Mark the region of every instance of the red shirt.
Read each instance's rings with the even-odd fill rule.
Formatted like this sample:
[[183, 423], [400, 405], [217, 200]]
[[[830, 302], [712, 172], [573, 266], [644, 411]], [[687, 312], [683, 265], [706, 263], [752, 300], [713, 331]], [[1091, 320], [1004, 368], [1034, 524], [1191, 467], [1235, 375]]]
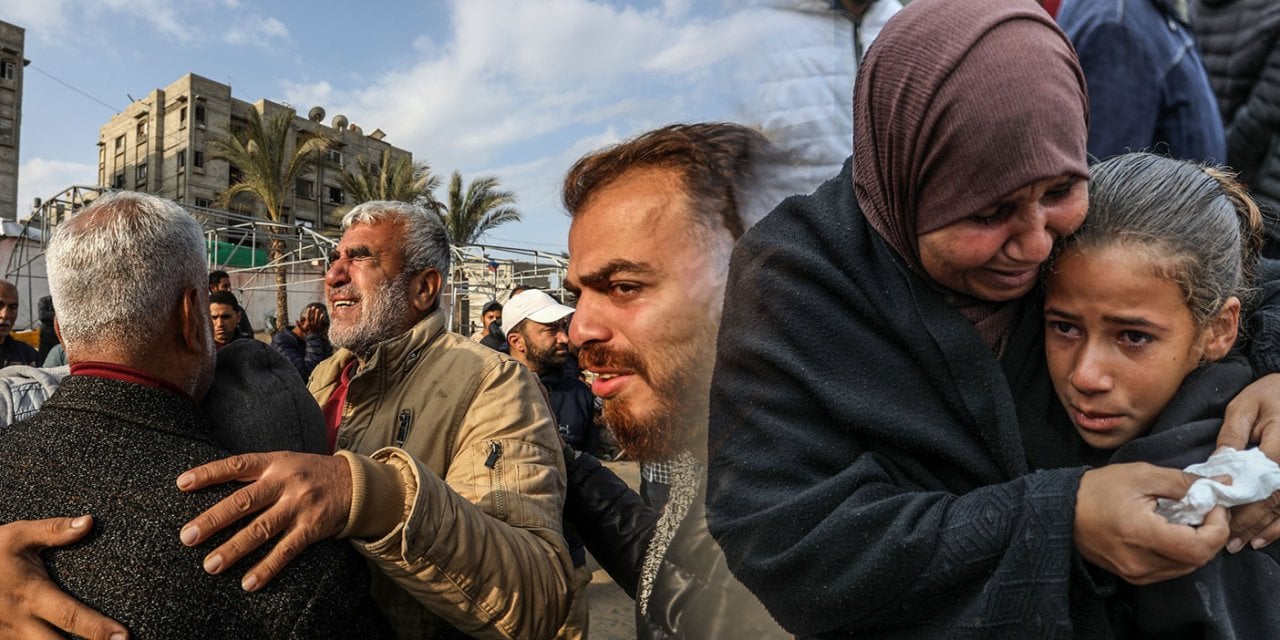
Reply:
[[334, 453], [338, 429], [340, 425], [350, 381], [350, 374], [357, 361], [353, 359], [341, 372], [338, 385], [322, 409], [327, 429], [327, 439], [329, 453]]

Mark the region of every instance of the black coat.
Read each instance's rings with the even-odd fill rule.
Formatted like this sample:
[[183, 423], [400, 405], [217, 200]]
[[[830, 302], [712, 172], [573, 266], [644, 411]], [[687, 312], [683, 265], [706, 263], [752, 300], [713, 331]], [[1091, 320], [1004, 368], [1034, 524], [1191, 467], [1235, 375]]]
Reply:
[[50, 574], [58, 586], [89, 606], [126, 625], [134, 638], [357, 638], [385, 636], [389, 633], [368, 596], [368, 573], [363, 561], [342, 541], [325, 541], [312, 546], [260, 592], [249, 595], [238, 586], [244, 571], [263, 556], [261, 551], [216, 577], [201, 570], [202, 558], [230, 535], [224, 533], [195, 549], [180, 544], [177, 534], [183, 524], [237, 489], [228, 484], [187, 495], [177, 490], [174, 482], [188, 468], [229, 455], [207, 437], [209, 426], [188, 400], [167, 391], [126, 382], [74, 375], [68, 378], [35, 417], [0, 430], [0, 522], [88, 513], [95, 516], [94, 528], [84, 541], [45, 553]]
[[[1212, 561], [1188, 575], [1159, 583], [1138, 587], [1122, 584], [1116, 600], [1118, 631], [1123, 636], [1172, 639], [1243, 640], [1280, 637], [1280, 608], [1271, 604], [1280, 589], [1280, 547], [1272, 545], [1259, 551], [1247, 547], [1235, 555], [1222, 550]], [[1233, 357], [1223, 362], [1203, 366], [1190, 374], [1147, 436], [1136, 439], [1118, 449], [1110, 458], [1113, 463], [1141, 461], [1179, 469], [1205, 460], [1212, 454], [1226, 404], [1253, 379], [1252, 370], [1242, 357]]]
[[1239, 172], [1256, 199], [1273, 217], [1267, 223], [1268, 255], [1280, 257], [1280, 4], [1274, 0], [1196, 0], [1191, 7], [1192, 27], [1225, 124], [1228, 150], [1227, 163]]
[[[639, 640], [661, 640], [680, 638], [695, 640], [769, 640], [782, 636], [759, 602], [730, 574], [723, 555], [707, 530], [702, 486], [665, 553], [654, 580], [646, 617], [636, 608], [636, 633]], [[635, 599], [645, 557], [660, 514], [645, 505], [638, 494], [590, 455], [583, 454], [568, 462], [569, 479], [566, 500], [566, 519], [574, 524], [591, 553], [619, 586]]]
[[707, 519], [735, 574], [789, 631], [808, 638], [1084, 638], [1109, 636], [1105, 604], [1109, 583], [1096, 584], [1073, 545], [1074, 502], [1083, 468], [1075, 455], [1069, 425], [1045, 420], [1053, 399], [1043, 359], [1043, 326], [1036, 303], [1025, 304], [1003, 361], [998, 361], [970, 325], [931, 285], [915, 274], [866, 222], [854, 199], [850, 165], [811, 196], [790, 198], [746, 234], [733, 250], [711, 398]]

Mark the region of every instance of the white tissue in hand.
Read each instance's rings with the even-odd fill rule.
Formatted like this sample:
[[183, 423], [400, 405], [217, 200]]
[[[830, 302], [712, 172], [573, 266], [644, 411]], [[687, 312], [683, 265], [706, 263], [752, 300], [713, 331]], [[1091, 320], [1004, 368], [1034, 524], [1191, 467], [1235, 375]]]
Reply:
[[[1206, 515], [1217, 505], [1232, 507], [1259, 501], [1268, 497], [1280, 487], [1280, 466], [1266, 457], [1258, 448], [1240, 451], [1227, 447], [1212, 455], [1206, 462], [1189, 466], [1184, 471], [1204, 477], [1192, 484], [1185, 497], [1180, 500], [1158, 499], [1156, 512], [1166, 517], [1171, 523], [1195, 526], [1202, 524]], [[1210, 479], [1211, 476], [1231, 476], [1233, 484], [1227, 485]]]

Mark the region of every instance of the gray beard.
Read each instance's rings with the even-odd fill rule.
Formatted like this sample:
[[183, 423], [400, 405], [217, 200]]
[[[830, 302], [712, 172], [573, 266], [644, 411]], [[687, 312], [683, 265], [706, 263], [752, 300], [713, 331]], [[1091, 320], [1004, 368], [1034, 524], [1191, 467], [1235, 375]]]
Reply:
[[329, 333], [330, 342], [335, 346], [352, 351], [363, 360], [377, 344], [399, 335], [404, 332], [400, 325], [408, 314], [409, 302], [407, 295], [408, 283], [413, 274], [402, 274], [393, 280], [383, 282], [372, 295], [362, 295], [360, 317], [353, 327], [337, 322], [331, 322]]

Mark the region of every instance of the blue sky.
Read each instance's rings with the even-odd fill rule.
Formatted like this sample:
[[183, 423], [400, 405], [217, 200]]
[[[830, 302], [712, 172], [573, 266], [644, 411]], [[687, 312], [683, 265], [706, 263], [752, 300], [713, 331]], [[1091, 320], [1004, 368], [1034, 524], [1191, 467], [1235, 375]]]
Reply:
[[[517, 194], [525, 221], [494, 231], [488, 241], [557, 251], [565, 246], [568, 224], [557, 195], [560, 178], [575, 159], [587, 151], [668, 122], [728, 118], [732, 108], [729, 66], [750, 48], [757, 21], [729, 0], [596, 1], [586, 0], [476, 0], [363, 3], [226, 0], [6, 0], [0, 18], [26, 28], [26, 68], [18, 215], [23, 215], [34, 197], [45, 198], [72, 184], [94, 184], [98, 128], [130, 102], [191, 72], [232, 85], [233, 96], [250, 102], [263, 98], [289, 103], [303, 113], [319, 104], [332, 116], [341, 112], [368, 131], [381, 127], [392, 144], [408, 149], [443, 176], [458, 168], [467, 179], [491, 173]], [[92, 99], [57, 82], [50, 75], [90, 95]]]

